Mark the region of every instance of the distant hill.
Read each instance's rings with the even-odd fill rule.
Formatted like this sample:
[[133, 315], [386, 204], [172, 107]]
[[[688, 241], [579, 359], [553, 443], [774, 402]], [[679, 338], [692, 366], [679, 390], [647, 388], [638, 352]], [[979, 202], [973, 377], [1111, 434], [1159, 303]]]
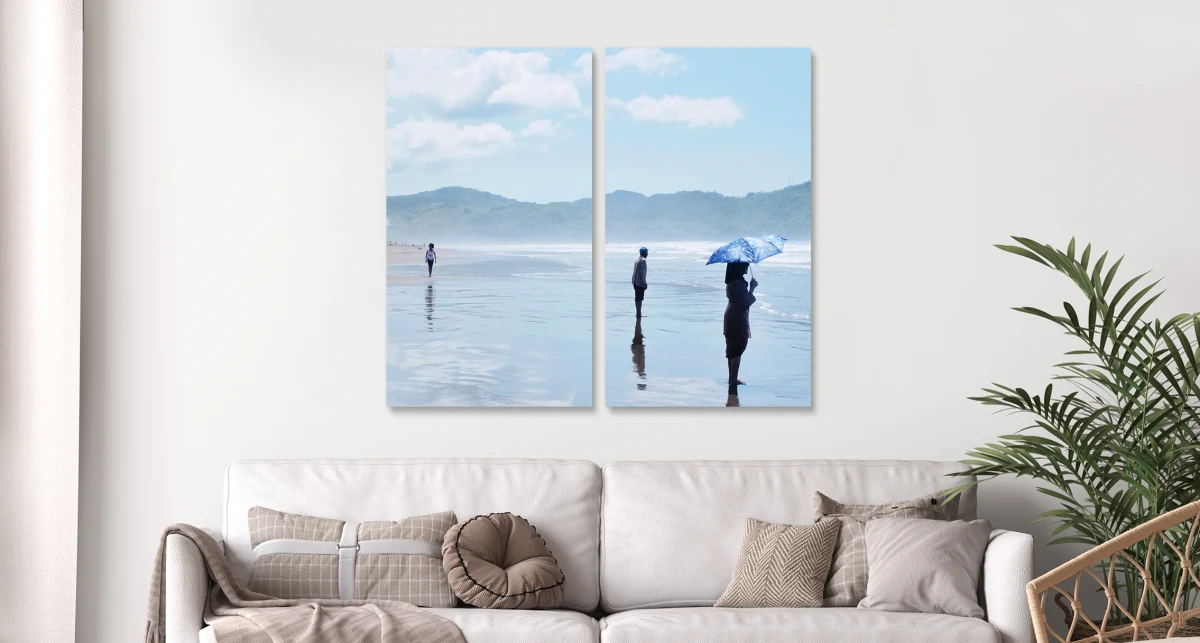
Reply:
[[388, 240], [422, 243], [426, 241], [517, 241], [546, 240], [590, 242], [592, 229], [592, 202], [590, 198], [569, 202], [542, 204], [524, 202], [473, 189], [458, 187], [448, 187], [422, 193], [387, 197]]
[[[713, 192], [692, 191], [648, 196], [628, 191], [615, 191], [606, 196], [606, 239], [621, 242], [736, 238], [743, 235], [778, 234], [794, 240], [809, 240], [811, 227], [811, 182], [770, 192], [750, 193], [743, 197], [732, 197]], [[528, 203], [469, 188], [449, 187], [416, 194], [387, 197], [388, 239], [420, 243], [427, 240], [482, 241], [560, 241], [587, 242], [591, 239], [592, 199], [544, 204]]]
[[646, 196], [636, 192], [614, 191], [606, 196], [606, 241], [635, 242], [643, 240], [712, 240], [764, 234], [778, 234], [793, 240], [809, 240], [811, 233], [811, 181], [769, 192], [750, 193], [743, 197], [732, 197], [713, 192], [692, 191]]

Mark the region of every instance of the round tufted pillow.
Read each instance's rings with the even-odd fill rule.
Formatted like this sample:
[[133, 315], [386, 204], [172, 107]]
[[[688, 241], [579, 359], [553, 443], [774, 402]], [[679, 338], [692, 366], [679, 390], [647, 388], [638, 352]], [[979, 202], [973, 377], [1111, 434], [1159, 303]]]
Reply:
[[495, 513], [473, 517], [452, 527], [446, 534], [443, 543], [443, 565], [453, 591], [464, 602], [482, 608], [526, 609], [550, 609], [559, 607], [563, 597], [564, 574], [544, 541], [524, 518], [510, 513]]

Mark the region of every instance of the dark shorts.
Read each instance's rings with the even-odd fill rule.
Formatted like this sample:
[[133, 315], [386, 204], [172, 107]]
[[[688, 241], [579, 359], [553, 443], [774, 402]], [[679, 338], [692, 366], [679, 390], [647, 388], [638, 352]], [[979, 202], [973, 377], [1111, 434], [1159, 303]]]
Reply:
[[431, 270], [434, 264], [434, 261], [432, 260], [426, 260], [428, 267]]
[[748, 338], [732, 336], [725, 336], [726, 344], [726, 355], [727, 359], [731, 359], [739, 357], [745, 352], [748, 344]]
[[643, 301], [645, 292], [647, 287], [640, 287], [634, 286], [635, 294], [635, 301]]

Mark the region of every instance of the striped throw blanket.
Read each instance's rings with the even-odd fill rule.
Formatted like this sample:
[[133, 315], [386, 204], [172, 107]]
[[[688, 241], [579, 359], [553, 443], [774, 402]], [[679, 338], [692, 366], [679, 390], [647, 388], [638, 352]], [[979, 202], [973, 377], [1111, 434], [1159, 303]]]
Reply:
[[152, 577], [145, 643], [165, 643], [165, 550], [168, 535], [178, 534], [190, 539], [198, 546], [212, 584], [203, 618], [212, 628], [218, 643], [271, 643], [277, 641], [300, 643], [466, 643], [461, 633], [452, 622], [408, 603], [389, 601], [279, 599], [250, 591], [236, 576], [216, 541], [201, 529], [185, 524], [175, 524], [165, 530], [160, 540]]

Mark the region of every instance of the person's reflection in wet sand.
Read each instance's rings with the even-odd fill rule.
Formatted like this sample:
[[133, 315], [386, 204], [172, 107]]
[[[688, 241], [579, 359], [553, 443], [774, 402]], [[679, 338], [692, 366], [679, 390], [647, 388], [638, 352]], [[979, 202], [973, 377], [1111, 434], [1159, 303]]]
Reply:
[[637, 390], [646, 390], [646, 383], [643, 381], [646, 379], [645, 354], [645, 349], [641, 325], [641, 318], [635, 320], [635, 332], [631, 346], [632, 356], [635, 371], [638, 375], [640, 380], [637, 384]]
[[427, 283], [425, 291], [425, 317], [427, 321], [427, 326], [428, 330], [432, 331], [433, 327], [434, 297], [435, 299], [434, 287], [433, 283]]

